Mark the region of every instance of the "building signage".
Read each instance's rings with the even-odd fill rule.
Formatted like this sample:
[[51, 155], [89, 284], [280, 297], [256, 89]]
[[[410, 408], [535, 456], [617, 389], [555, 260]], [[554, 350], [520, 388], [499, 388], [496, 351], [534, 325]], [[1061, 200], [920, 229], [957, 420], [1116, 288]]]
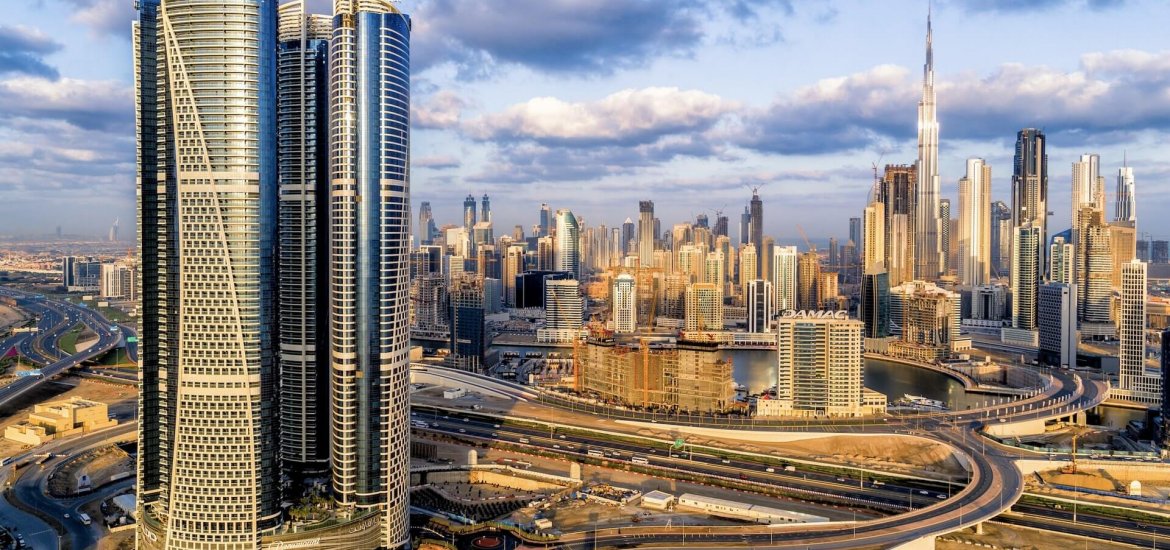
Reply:
[[847, 311], [830, 311], [826, 310], [822, 311], [798, 310], [786, 310], [781, 313], [781, 318], [812, 319], [834, 319], [845, 320], [849, 319]]

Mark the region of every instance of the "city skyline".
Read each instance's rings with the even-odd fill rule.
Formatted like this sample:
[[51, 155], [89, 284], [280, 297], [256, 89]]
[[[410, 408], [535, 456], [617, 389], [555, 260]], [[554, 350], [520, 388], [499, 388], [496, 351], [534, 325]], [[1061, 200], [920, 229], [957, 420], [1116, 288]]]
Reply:
[[[533, 10], [532, 18], [574, 18], [582, 24], [554, 37], [535, 32], [529, 39], [566, 55], [543, 57], [488, 30], [467, 26], [475, 9], [426, 1], [401, 3], [428, 23], [418, 31], [414, 162], [416, 170], [415, 212], [422, 201], [431, 201], [439, 224], [457, 221], [459, 196], [495, 196], [496, 229], [532, 224], [540, 202], [571, 208], [590, 225], [616, 226], [634, 214], [638, 198], [655, 199], [660, 219], [685, 220], [720, 206], [730, 215], [746, 204], [757, 184], [766, 209], [764, 233], [798, 243], [794, 223], [801, 223], [816, 240], [846, 235], [846, 220], [864, 208], [870, 162], [914, 162], [914, 108], [920, 94], [926, 3], [905, 1], [894, 17], [851, 2], [785, 8], [769, 2], [747, 2], [738, 12], [722, 8], [684, 8], [652, 1], [645, 6], [567, 4]], [[1052, 185], [1067, 190], [1071, 163], [1084, 153], [1099, 153], [1102, 173], [1111, 179], [1124, 162], [1133, 168], [1141, 207], [1155, 209], [1169, 200], [1158, 184], [1170, 173], [1170, 164], [1156, 159], [1168, 108], [1153, 99], [1168, 83], [1157, 69], [1169, 54], [1138, 30], [1166, 6], [1130, 2], [1093, 9], [1085, 1], [995, 9], [977, 2], [939, 2], [933, 14], [940, 140], [940, 196], [954, 200], [967, 156], [983, 157], [993, 169], [992, 199], [1009, 199], [1012, 138], [1021, 127], [1036, 126], [1048, 134]], [[0, 189], [13, 189], [0, 211], [0, 232], [49, 233], [62, 224], [66, 233], [105, 234], [112, 219], [132, 220], [133, 195], [129, 45], [125, 38], [132, 9], [107, 0], [88, 0], [72, 11], [56, 2], [30, 3], [18, 27], [4, 27], [21, 61], [1, 67], [0, 95], [10, 99], [0, 125], [10, 155], [0, 155]], [[1041, 17], [1054, 24], [1092, 21], [1108, 38], [1069, 39], [1029, 26], [1041, 46], [1018, 52], [992, 42], [1027, 20]], [[864, 44], [867, 55], [839, 59], [818, 50], [822, 39], [860, 48], [862, 41], [850, 35], [866, 16], [882, 20], [896, 40]], [[623, 32], [619, 51], [601, 51], [587, 38], [599, 21]], [[1070, 226], [1068, 197], [1053, 193], [1051, 234]], [[680, 22], [679, 37], [636, 26], [634, 19], [650, 17]], [[782, 69], [762, 78], [747, 65], [766, 60]], [[1161, 219], [1147, 219], [1139, 232], [1170, 233]], [[977, 53], [958, 46], [976, 30], [983, 39]], [[1150, 98], [1144, 109], [1127, 109], [1134, 94]], [[92, 62], [82, 53], [97, 45], [107, 53]], [[996, 90], [1000, 98], [974, 93], [973, 84]], [[478, 74], [468, 74], [475, 56], [484, 61]], [[328, 2], [309, 2], [312, 9], [329, 11]], [[1114, 185], [1107, 185], [1108, 203], [1113, 204]], [[61, 214], [45, 223], [45, 210]], [[700, 28], [696, 9], [708, 16]]]

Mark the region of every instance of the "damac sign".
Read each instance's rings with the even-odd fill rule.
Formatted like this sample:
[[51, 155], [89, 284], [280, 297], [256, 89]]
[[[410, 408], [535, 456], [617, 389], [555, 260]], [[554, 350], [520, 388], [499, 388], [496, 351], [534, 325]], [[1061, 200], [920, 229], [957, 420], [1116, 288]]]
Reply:
[[845, 320], [849, 319], [847, 311], [819, 311], [797, 310], [786, 310], [781, 314], [781, 318], [817, 319], [836, 319]]

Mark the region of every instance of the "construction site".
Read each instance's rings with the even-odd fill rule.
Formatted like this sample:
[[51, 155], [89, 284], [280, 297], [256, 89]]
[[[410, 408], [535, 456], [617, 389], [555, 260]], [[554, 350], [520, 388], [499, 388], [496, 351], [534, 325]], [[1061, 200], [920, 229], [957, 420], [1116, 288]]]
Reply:
[[619, 338], [607, 329], [594, 326], [585, 342], [577, 344], [574, 349], [575, 376], [571, 379], [574, 390], [608, 404], [648, 410], [664, 410], [712, 413], [725, 412], [735, 406], [735, 391], [731, 362], [719, 357], [719, 344], [714, 341], [679, 340], [675, 343], [654, 342], [647, 338]]

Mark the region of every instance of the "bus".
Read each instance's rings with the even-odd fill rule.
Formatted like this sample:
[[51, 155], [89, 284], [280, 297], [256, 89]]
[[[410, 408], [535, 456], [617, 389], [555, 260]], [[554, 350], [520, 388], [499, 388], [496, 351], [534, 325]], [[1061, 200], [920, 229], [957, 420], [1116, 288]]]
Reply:
[[426, 429], [430, 427], [427, 422], [420, 420], [411, 420], [411, 427], [414, 428]]
[[601, 458], [605, 457], [604, 451], [597, 449], [589, 449], [586, 454], [591, 457]]
[[649, 463], [648, 458], [644, 456], [639, 455], [635, 455], [630, 460], [632, 464], [648, 465]]

